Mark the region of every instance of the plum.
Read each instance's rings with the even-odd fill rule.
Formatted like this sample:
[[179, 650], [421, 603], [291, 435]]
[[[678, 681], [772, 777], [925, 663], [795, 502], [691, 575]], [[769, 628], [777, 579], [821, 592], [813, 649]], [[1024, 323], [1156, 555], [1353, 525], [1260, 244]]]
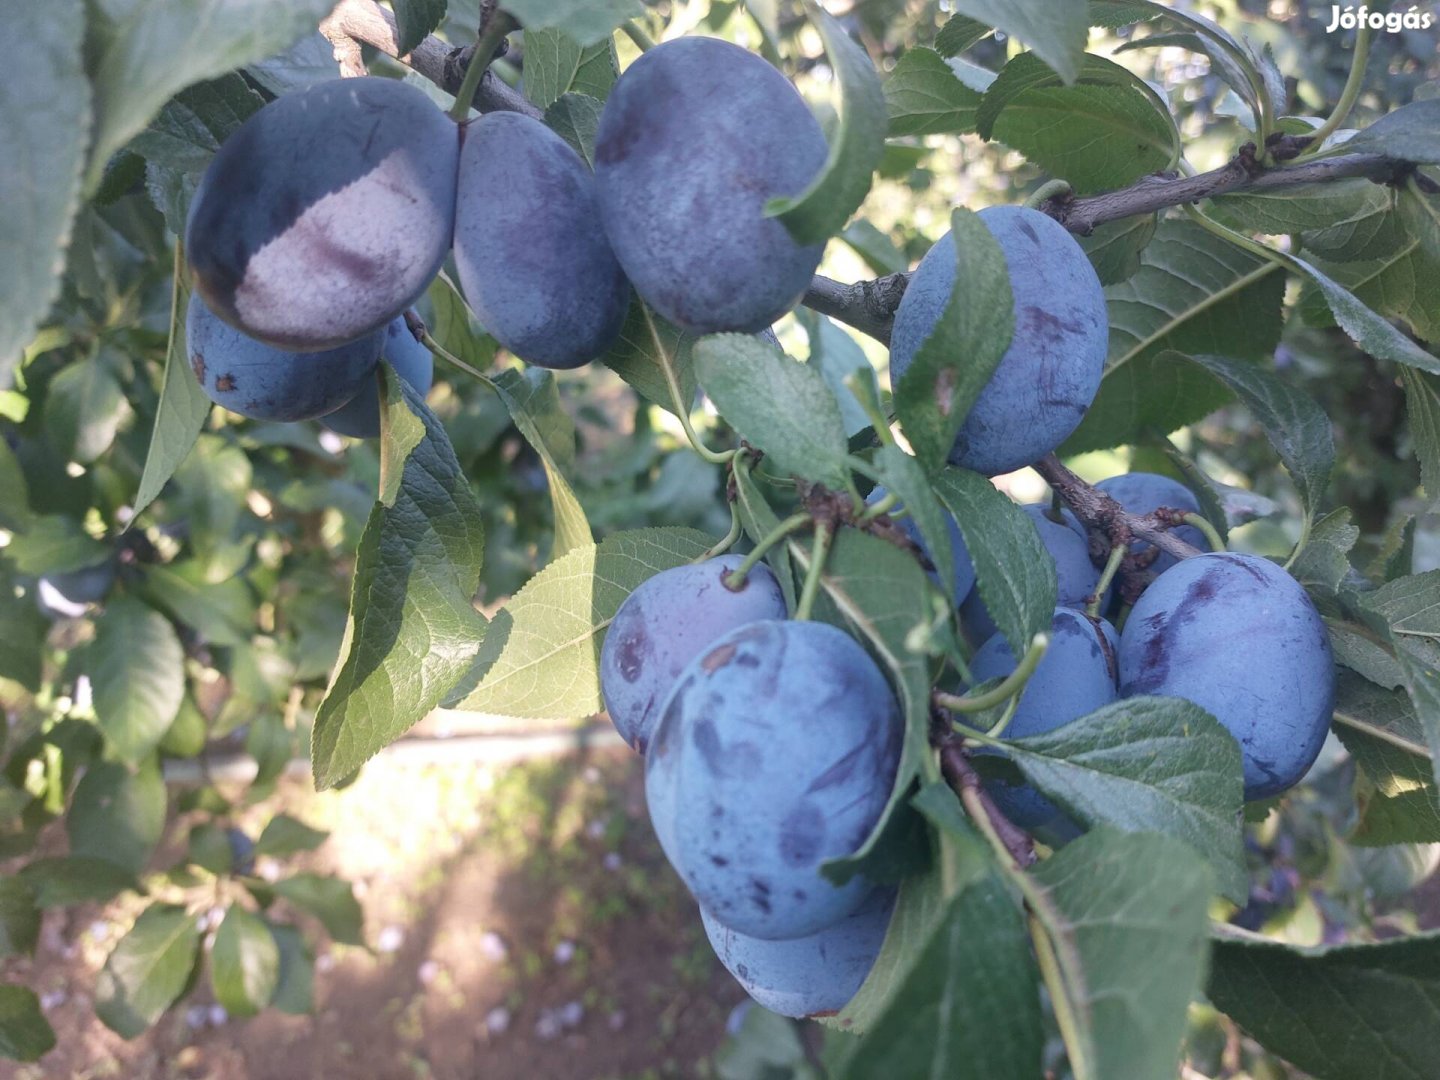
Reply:
[[821, 873], [822, 863], [855, 853], [877, 824], [895, 780], [903, 730], [897, 701], [879, 668], [851, 637], [831, 625], [809, 621], [759, 621], [729, 632], [688, 664], [665, 703], [646, 757], [646, 795], [652, 822], [665, 853], [696, 899], [721, 923], [745, 935], [772, 941], [809, 935], [859, 909], [871, 887], [860, 875], [838, 886]]
[[702, 923], [714, 951], [729, 972], [758, 1004], [780, 1015], [796, 1018], [833, 1014], [841, 1010], [859, 990], [880, 952], [894, 908], [897, 893], [893, 888], [875, 888], [853, 913], [809, 935], [787, 940], [765, 940], [744, 935], [728, 927], [701, 908]]
[[[975, 570], [964, 541], [963, 535], [953, 517], [948, 512], [944, 512], [949, 531], [952, 561], [952, 571], [950, 575], [950, 592], [957, 607], [971, 594], [975, 580]], [[925, 545], [913, 518], [907, 516], [895, 522], [929, 559], [933, 559]], [[887, 492], [883, 486], [876, 486], [867, 498], [867, 504], [872, 505], [886, 496]], [[937, 570], [930, 573], [931, 579], [944, 590]], [[895, 511], [903, 510], [903, 504], [896, 503]]]
[[[1097, 489], [1106, 492], [1131, 514], [1144, 515], [1163, 507], [1200, 514], [1200, 505], [1193, 493], [1182, 484], [1166, 476], [1145, 472], [1131, 472], [1106, 479], [1096, 485]], [[1171, 530], [1174, 535], [1202, 551], [1210, 551], [1210, 545], [1204, 534], [1194, 526], [1182, 525]], [[1176, 565], [1180, 560], [1172, 554], [1160, 552], [1151, 565], [1151, 571], [1157, 575]], [[1153, 546], [1143, 541], [1136, 541], [1129, 546], [1132, 553], [1144, 552]]]
[[[1084, 608], [1099, 582], [1100, 571], [1092, 562], [1082, 526], [1069, 510], [1062, 511], [1063, 522], [1057, 522], [1051, 515], [1051, 505], [1047, 503], [1025, 504], [1020, 507], [1033, 521], [1043, 545], [1054, 561], [1057, 575], [1057, 605], [1069, 608]], [[972, 591], [961, 608], [962, 622], [971, 641], [984, 644], [996, 633], [997, 628], [977, 588]]]
[[[1055, 609], [1047, 651], [1024, 688], [1015, 713], [1004, 733], [1006, 738], [1021, 738], [1048, 732], [1113, 702], [1117, 697], [1117, 656], [1119, 644], [1113, 625], [1101, 619], [1091, 619], [1082, 612], [1061, 605]], [[1079, 831], [1057, 806], [1027, 783], [1016, 784], [997, 778], [986, 781], [986, 787], [999, 808], [1016, 824], [1028, 830], [1068, 839]], [[989, 639], [976, 653], [969, 667], [976, 682], [1007, 677], [1017, 666], [1011, 647], [1000, 634]]]
[[595, 174], [601, 219], [620, 262], [639, 295], [666, 319], [692, 332], [759, 332], [793, 307], [803, 295], [820, 260], [823, 244], [798, 245], [781, 222], [763, 212], [769, 198], [798, 195], [821, 170], [828, 152], [821, 127], [793, 86], [767, 61], [728, 42], [698, 36], [670, 40], [645, 53], [622, 74], [606, 101], [597, 132]]
[[192, 201], [184, 241], [197, 292], [220, 318], [250, 336], [285, 350], [315, 351], [333, 348], [381, 329], [420, 296], [442, 265], [452, 241], [459, 143], [456, 125], [421, 90], [389, 78], [363, 77], [322, 81], [278, 98], [255, 113], [226, 140], [209, 165]]
[[52, 618], [66, 617], [75, 618], [85, 614], [89, 604], [102, 602], [108, 594], [116, 578], [116, 565], [111, 559], [98, 564], [70, 571], [59, 572], [41, 577], [37, 582], [36, 593], [37, 604], [42, 613]]
[[[1021, 468], [1052, 451], [1076, 429], [1098, 391], [1107, 353], [1108, 315], [1100, 281], [1081, 247], [1063, 227], [1044, 213], [1024, 207], [990, 207], [977, 213], [1004, 253], [1014, 299], [1013, 340], [962, 426], [950, 455], [951, 462], [991, 476]], [[953, 241], [948, 233], [931, 248], [914, 272], [894, 318], [890, 348], [891, 380], [896, 387], [948, 304], [955, 280], [956, 262]]]
[[373, 373], [380, 356], [385, 335], [383, 330], [372, 332], [361, 339], [333, 349], [312, 353], [285, 352], [256, 340], [231, 327], [212, 313], [197, 292], [191, 295], [186, 317], [186, 343], [190, 366], [207, 396], [215, 403], [238, 414], [259, 420], [290, 421], [313, 419], [332, 412], [356, 396]]
[[[424, 397], [433, 383], [434, 358], [430, 350], [415, 337], [402, 315], [387, 324], [381, 356], [392, 365], [398, 375]], [[322, 425], [339, 434], [361, 439], [376, 438], [380, 433], [379, 387], [375, 379], [365, 381], [356, 396], [335, 411], [321, 418]]]
[[1331, 648], [1324, 622], [1304, 589], [1280, 567], [1258, 556], [1239, 553], [1210, 553], [1183, 560], [1152, 583], [1133, 608], [1122, 633], [1119, 652], [1121, 696], [1160, 695], [1188, 699], [1211, 713], [1236, 739], [1242, 750], [1246, 799], [1253, 800], [1277, 795], [1299, 782], [1321, 751], [1333, 710], [1335, 682]]
[[232, 827], [226, 829], [225, 833], [231, 855], [231, 868], [234, 873], [240, 875], [252, 875], [255, 868], [255, 844], [248, 834], [239, 828]]
[[550, 368], [574, 368], [595, 359], [617, 340], [629, 308], [630, 287], [601, 226], [596, 206], [595, 181], [587, 165], [566, 141], [539, 121], [511, 111], [486, 114], [466, 129], [460, 158], [455, 230], [455, 258], [462, 290], [483, 326], [502, 346], [529, 363]]
[[602, 692], [611, 720], [625, 741], [638, 752], [645, 753], [663, 704], [687, 663], [732, 629], [760, 620], [785, 619], [787, 612], [779, 583], [767, 565], [758, 564], [748, 572], [743, 587], [732, 592], [721, 580], [745, 560], [740, 555], [724, 555], [702, 563], [671, 568], [651, 577], [634, 590], [620, 606], [606, 634], [601, 653], [600, 678]]

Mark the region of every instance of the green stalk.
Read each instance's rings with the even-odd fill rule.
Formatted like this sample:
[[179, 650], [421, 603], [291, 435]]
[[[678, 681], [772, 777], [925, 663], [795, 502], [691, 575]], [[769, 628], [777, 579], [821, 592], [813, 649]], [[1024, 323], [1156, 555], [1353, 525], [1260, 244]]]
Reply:
[[1053, 179], [1043, 184], [1024, 201], [1024, 206], [1033, 209], [1038, 209], [1051, 198], [1070, 194], [1074, 191], [1069, 183], [1062, 179]]
[[462, 123], [467, 119], [474, 96], [485, 71], [489, 66], [500, 43], [509, 33], [518, 27], [517, 22], [507, 13], [497, 10], [492, 15], [479, 37], [463, 80], [449, 114], [456, 123]]
[[1087, 605], [1086, 610], [1087, 615], [1094, 619], [1099, 617], [1101, 605], [1106, 592], [1110, 586], [1128, 550], [1128, 545], [1119, 545], [1112, 549], [1106, 564], [1097, 583], [1093, 597]]
[[1361, 25], [1358, 29], [1349, 73], [1338, 102], [1325, 122], [1311, 136], [1312, 140], [1306, 152], [1300, 155], [1300, 159], [1307, 158], [1319, 153], [1325, 140], [1341, 127], [1352, 109], [1362, 88], [1371, 40], [1371, 32], [1368, 25]]
[[743, 588], [748, 572], [764, 558], [769, 549], [812, 520], [807, 512], [798, 512], [783, 521], [757, 544], [738, 568], [722, 579], [725, 586], [733, 591]]
[[809, 620], [818, 591], [824, 566], [833, 534], [832, 529], [828, 522], [821, 522], [816, 527], [810, 563], [793, 618], [798, 621]]
[[1048, 647], [1049, 634], [1041, 633], [1036, 635], [1016, 669], [997, 686], [988, 692], [978, 695], [957, 696], [941, 692], [934, 693], [934, 699], [937, 704], [951, 711], [966, 714], [981, 712], [1005, 701], [1011, 696], [1020, 692], [1041, 661]]
[[1225, 544], [1218, 531], [1204, 516], [1196, 513], [1189, 513], [1184, 516], [1184, 522], [1202, 532], [1211, 546], [1212, 551], [1219, 552], [1224, 552], [1226, 548]]
[[643, 52], [648, 51], [656, 46], [656, 41], [633, 20], [627, 20], [621, 24], [620, 30]]
[[684, 400], [672, 357], [665, 347], [648, 306], [644, 306], [643, 311], [657, 354], [662, 359], [660, 366], [666, 381], [674, 411], [693, 450], [704, 460], [712, 464], [725, 464], [735, 457], [736, 449], [719, 452], [712, 450], [702, 441], [691, 422], [689, 406]]

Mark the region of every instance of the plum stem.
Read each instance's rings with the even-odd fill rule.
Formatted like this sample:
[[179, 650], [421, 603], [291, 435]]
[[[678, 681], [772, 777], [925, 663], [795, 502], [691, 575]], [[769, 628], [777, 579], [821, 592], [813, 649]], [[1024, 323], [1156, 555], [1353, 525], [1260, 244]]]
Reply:
[[896, 505], [899, 500], [893, 492], [887, 492], [885, 496], [859, 514], [857, 518], [857, 524], [862, 524], [873, 520], [888, 513]]
[[1052, 199], [1062, 199], [1073, 194], [1073, 189], [1069, 183], [1062, 179], [1054, 179], [1043, 184], [1024, 201], [1024, 206], [1033, 209], [1041, 209], [1046, 202]]
[[739, 567], [722, 578], [722, 583], [732, 591], [738, 591], [743, 588], [749, 571], [763, 559], [769, 550], [788, 536], [812, 521], [809, 512], [800, 511], [784, 520], [758, 542]]
[[650, 35], [633, 20], [627, 20], [619, 26], [623, 33], [640, 49], [642, 53], [656, 47], [657, 43]]
[[798, 621], [804, 621], [810, 618], [821, 580], [833, 533], [833, 528], [828, 521], [820, 521], [816, 526], [811, 554], [810, 563], [793, 618]]
[[1200, 514], [1192, 512], [1183, 516], [1183, 522], [1197, 529], [1207, 538], [1213, 552], [1224, 552], [1226, 548], [1225, 542], [1209, 520]]
[[1346, 120], [1357, 99], [1362, 88], [1371, 45], [1371, 32], [1367, 21], [1361, 19], [1353, 48], [1351, 66], [1339, 100], [1325, 122], [1310, 135], [1309, 149], [1301, 154], [1297, 160], [1313, 158], [1323, 151], [1322, 145]]
[[1128, 552], [1128, 545], [1116, 545], [1112, 549], [1092, 595], [1086, 605], [1086, 614], [1092, 619], [1100, 617], [1100, 609], [1105, 595]]
[[463, 122], [467, 117], [477, 89], [484, 74], [506, 38], [518, 25], [514, 18], [502, 10], [493, 10], [482, 28], [450, 113], [451, 118], [458, 123]]
[[947, 782], [960, 798], [963, 806], [976, 825], [1006, 861], [1018, 867], [1032, 866], [1036, 858], [1032, 842], [1027, 834], [1007, 818], [986, 792], [979, 775], [970, 763], [961, 737], [952, 735], [943, 740], [939, 748], [941, 770]]
[[936, 704], [950, 711], [965, 714], [981, 712], [1000, 704], [1021, 691], [1042, 660], [1049, 644], [1049, 635], [1043, 632], [1035, 635], [1016, 668], [997, 686], [981, 694], [960, 696], [937, 691], [932, 696]]
[[1110, 547], [1129, 542], [1132, 537], [1143, 540], [1179, 559], [1186, 559], [1203, 553], [1170, 532], [1171, 521], [1157, 514], [1135, 515], [1128, 513], [1121, 504], [1106, 493], [1089, 484], [1062, 463], [1054, 453], [1050, 453], [1031, 465], [1057, 494], [1061, 496], [1088, 531], [1097, 531], [1107, 538]]
[[731, 517], [731, 523], [727, 534], [701, 556], [694, 561], [698, 563], [704, 562], [723, 554], [731, 548], [739, 539], [742, 530], [737, 501], [731, 500], [729, 506]]

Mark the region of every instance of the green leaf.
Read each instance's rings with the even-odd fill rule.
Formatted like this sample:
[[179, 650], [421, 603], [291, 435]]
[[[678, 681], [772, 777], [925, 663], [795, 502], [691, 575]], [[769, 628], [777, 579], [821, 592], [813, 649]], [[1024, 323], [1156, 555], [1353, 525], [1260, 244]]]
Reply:
[[134, 875], [112, 862], [96, 858], [56, 857], [30, 861], [21, 871], [21, 877], [34, 892], [37, 906], [43, 909], [66, 907], [90, 901], [105, 902], [126, 890], [143, 892]]
[[1419, 461], [1423, 487], [1433, 500], [1440, 499], [1440, 378], [1433, 374], [1402, 366], [1398, 371], [1405, 391], [1406, 410], [1414, 452]]
[[583, 47], [605, 40], [626, 20], [643, 16], [646, 10], [640, 0], [506, 0], [504, 8], [528, 30], [562, 28]]
[[888, 134], [892, 136], [969, 133], [975, 129], [975, 117], [983, 92], [994, 78], [992, 73], [960, 61], [948, 61], [937, 51], [916, 46], [903, 54], [883, 85], [889, 119]]
[[198, 633], [205, 641], [222, 646], [244, 646], [256, 630], [256, 604], [250, 588], [242, 578], [233, 577], [217, 582], [206, 581], [201, 566], [192, 561], [167, 565], [146, 566], [142, 592], [146, 599]]
[[983, 23], [963, 16], [952, 15], [938, 31], [935, 41], [935, 48], [942, 56], [953, 57], [966, 50], [990, 34], [992, 29]]
[[599, 686], [599, 657], [603, 633], [621, 604], [636, 587], [660, 571], [688, 563], [704, 553], [714, 541], [703, 534], [689, 529], [648, 529], [615, 534], [601, 544], [577, 548], [537, 573], [495, 617], [475, 668], [484, 677], [457, 707], [464, 709], [526, 719], [571, 720], [590, 716], [604, 709]]
[[[863, 350], [853, 337], [827, 316], [810, 313], [801, 308], [796, 315], [806, 329], [810, 345], [809, 364], [817, 365], [839, 406], [847, 439], [871, 426], [871, 421], [856, 395], [844, 382], [852, 374], [875, 386], [874, 370]], [[879, 401], [879, 391], [875, 389], [875, 399]]]
[[56, 0], [45, 4], [20, 4], [7, 11], [7, 32], [25, 47], [14, 50], [0, 94], [0, 139], [7, 148], [7, 166], [0, 174], [0, 204], [5, 207], [0, 246], [7, 253], [0, 279], [0, 391], [9, 386], [16, 363], [59, 294], [67, 244], [78, 207], [91, 112], [91, 94], [82, 69], [82, 50], [85, 40], [85, 5], [79, 0]]
[[20, 986], [5, 984], [0, 986], [0, 1057], [21, 1061], [35, 1061], [55, 1047], [56, 1039], [53, 1029], [43, 1014], [35, 991]]
[[1077, 1080], [1167, 1080], [1175, 1076], [1188, 1006], [1200, 988], [1205, 963], [1207, 915], [1211, 886], [1209, 870], [1184, 844], [1158, 834], [1121, 833], [1101, 827], [1072, 842], [1032, 871], [1048, 902], [1036, 913], [1052, 942], [1082, 1045], [1070, 1048], [1070, 1067]]
[[1213, 944], [1207, 996], [1267, 1049], [1321, 1080], [1428, 1080], [1440, 1071], [1440, 935], [1427, 934], [1380, 943], [1303, 949], [1261, 939], [1219, 940]]
[[1009, 61], [985, 93], [975, 119], [981, 136], [997, 139], [1050, 172], [1067, 180], [1077, 192], [1087, 193], [1125, 186], [1149, 173], [1172, 167], [1179, 156], [1179, 133], [1165, 104], [1147, 84], [1123, 67], [1097, 56], [1086, 55], [1078, 79], [1066, 79], [1067, 86], [1034, 54], [1024, 53]]
[[1292, 576], [1308, 588], [1331, 594], [1337, 592], [1351, 569], [1348, 554], [1358, 540], [1361, 531], [1351, 523], [1351, 515], [1348, 508], [1341, 508], [1316, 521], [1291, 567]]
[[89, 8], [96, 24], [86, 37], [97, 46], [87, 59], [95, 100], [93, 139], [86, 176], [86, 191], [95, 191], [111, 156], [141, 131], [174, 93], [194, 83], [280, 52], [316, 26], [333, 6], [332, 0], [179, 0], [165, 5], [128, 0]]
[[[617, 342], [600, 360], [646, 399], [675, 415], [677, 396], [681, 408], [688, 410], [693, 406], [698, 388], [692, 357], [694, 338], [654, 313], [636, 296], [632, 302]], [[679, 390], [672, 393], [672, 386]]]
[[[759, 483], [752, 474], [748, 465], [733, 470], [736, 493], [736, 506], [745, 534], [756, 544], [772, 534], [780, 524], [780, 520], [766, 499]], [[793, 567], [786, 544], [776, 544], [766, 553], [766, 561], [776, 575], [788, 610], [795, 610], [797, 599]]]
[[12, 680], [33, 693], [38, 691], [41, 685], [43, 652], [50, 625], [37, 608], [31, 589], [18, 594], [7, 568], [0, 562], [0, 678]]
[[555, 520], [555, 532], [552, 559], [593, 542], [588, 520], [565, 475], [574, 462], [574, 425], [562, 406], [553, 372], [531, 367], [522, 372], [511, 370], [500, 373], [488, 384], [499, 394], [517, 428], [541, 459], [549, 485]]
[[1348, 670], [1338, 673], [1335, 732], [1360, 767], [1364, 781], [1356, 792], [1361, 817], [1349, 839], [1352, 844], [1367, 846], [1440, 842], [1440, 799], [1423, 732], [1409, 698], [1402, 689], [1385, 689]]
[[1184, 842], [1209, 862], [1223, 894], [1242, 903], [1249, 891], [1240, 822], [1243, 794], [1241, 755], [1235, 739], [1214, 718], [1194, 704], [1179, 699], [1138, 697], [1116, 702], [1047, 733], [1005, 742], [1015, 761], [1028, 780], [1086, 825], [1106, 825], [1128, 832], [1164, 833]]
[[[608, 38], [584, 48], [561, 29], [525, 30], [524, 37], [525, 76], [524, 88], [526, 95], [535, 105], [546, 110], [573, 89], [595, 100], [603, 101], [617, 77], [617, 65], [612, 41]], [[593, 156], [586, 154], [587, 162]]]
[[217, 1001], [232, 1016], [246, 1017], [254, 1015], [268, 1004], [278, 985], [280, 958], [278, 945], [265, 921], [236, 904], [231, 904], [216, 934], [210, 958], [212, 987]]
[[101, 563], [110, 557], [110, 549], [86, 533], [80, 523], [72, 517], [58, 515], [30, 516], [23, 532], [17, 533], [3, 552], [21, 573], [38, 576], [84, 569]]
[[[881, 275], [905, 272], [909, 267], [909, 259], [899, 248], [889, 234], [881, 230], [867, 218], [860, 217], [852, 220], [840, 235], [840, 239], [859, 255], [874, 272]], [[807, 309], [797, 309], [797, 316], [802, 316]]]
[[1100, 224], [1089, 235], [1074, 236], [1094, 267], [1102, 285], [1111, 285], [1127, 280], [1140, 269], [1142, 253], [1153, 238], [1157, 227], [1157, 214], [1135, 216]]
[[726, 421], [746, 440], [765, 452], [779, 472], [796, 475], [841, 491], [848, 484], [848, 443], [839, 405], [818, 366], [800, 363], [759, 338], [738, 334], [719, 334], [701, 338], [693, 348], [699, 380]]
[[955, 0], [953, 7], [956, 15], [970, 17], [1025, 42], [1069, 85], [1080, 76], [1088, 30], [1088, 14], [1085, 0]]
[[101, 1022], [126, 1039], [135, 1038], [156, 1022], [184, 991], [199, 958], [200, 934], [195, 917], [178, 905], [153, 904], [141, 914], [130, 931], [120, 940], [110, 954], [96, 984], [95, 1011]]
[[44, 407], [44, 420], [48, 437], [55, 450], [67, 460], [85, 464], [92, 463], [110, 448], [120, 424], [129, 416], [131, 411], [119, 382], [102, 356], [92, 356], [70, 364], [51, 380], [47, 389]]
[[962, 1075], [991, 1078], [1034, 1077], [1041, 1075], [1042, 1029], [1038, 995], [1038, 981], [1023, 915], [999, 879], [988, 875], [954, 896], [909, 974], [839, 1075], [846, 1077], [944, 1077]]
[[402, 56], [409, 54], [430, 34], [438, 28], [446, 14], [447, 0], [391, 0], [398, 28], [397, 53]]
[[40, 926], [40, 912], [33, 889], [21, 878], [13, 875], [0, 878], [0, 958], [32, 953], [37, 942]]
[[313, 979], [314, 959], [302, 936], [293, 926], [268, 923], [279, 951], [279, 970], [278, 981], [270, 1003], [281, 1012], [294, 1015], [304, 1015], [313, 1011]]
[[934, 477], [935, 491], [959, 525], [975, 569], [980, 598], [1017, 656], [1023, 655], [1035, 635], [1051, 629], [1057, 592], [1053, 561], [1046, 553], [1031, 519], [986, 479], [970, 471], [951, 467]]
[[186, 353], [184, 320], [189, 298], [187, 275], [178, 274], [173, 293], [168, 345], [161, 394], [143, 472], [134, 501], [133, 522], [153, 502], [189, 454], [199, 436], [210, 410], [211, 402], [190, 370]]
[[439, 422], [412, 387], [383, 365], [382, 484], [358, 550], [351, 610], [335, 678], [315, 717], [311, 753], [316, 786], [322, 790], [342, 781], [431, 710], [469, 669], [485, 632], [485, 620], [473, 607], [483, 552], [483, 527], [480, 508]]
[[1374, 153], [1415, 163], [1433, 165], [1440, 164], [1440, 99], [1414, 101], [1382, 117], [1373, 124], [1362, 130], [1342, 145], [1344, 153]]
[[432, 335], [445, 349], [473, 368], [483, 371], [491, 367], [495, 358], [496, 344], [481, 328], [457, 286], [443, 270], [432, 283], [427, 293], [434, 310], [435, 325], [429, 328]]
[[166, 789], [157, 761], [152, 757], [133, 773], [123, 764], [105, 762], [91, 765], [77, 786], [66, 815], [66, 829], [72, 856], [91, 857], [111, 862], [132, 873], [139, 873], [145, 866], [163, 834], [166, 809]]
[[1247, 232], [1287, 235], [1335, 227], [1346, 227], [1384, 213], [1390, 207], [1391, 197], [1384, 187], [1361, 177], [1331, 182], [1296, 185], [1277, 190], [1233, 193], [1216, 197], [1211, 204], [1213, 216], [1224, 223]]
[[216, 876], [228, 873], [233, 867], [234, 853], [225, 829], [213, 823], [203, 822], [192, 827], [188, 836], [186, 853], [189, 864], [203, 868]]
[[889, 493], [897, 497], [920, 533], [931, 561], [945, 589], [950, 587], [950, 568], [954, 565], [948, 514], [938, 501], [923, 469], [917, 460], [894, 445], [883, 445], [876, 454], [873, 463]]
[[806, 0], [806, 11], [824, 43], [826, 58], [839, 86], [838, 125], [833, 129], [827, 161], [805, 191], [793, 197], [772, 198], [765, 212], [780, 219], [798, 244], [820, 244], [840, 231], [869, 193], [873, 173], [884, 153], [888, 120], [885, 95], [875, 68], [864, 49], [849, 37], [843, 27], [812, 0]]
[[960, 207], [952, 210], [950, 239], [954, 249], [956, 271], [950, 299], [934, 327], [919, 348], [894, 391], [896, 413], [917, 457], [931, 469], [942, 467], [953, 447], [954, 441], [975, 402], [1008, 349], [1014, 332], [1014, 302], [1003, 250], [976, 214]]
[[1191, 221], [1162, 221], [1141, 258], [1141, 267], [1132, 277], [1105, 290], [1110, 319], [1110, 345], [1105, 376], [1098, 395], [1080, 426], [1062, 448], [1062, 456], [1133, 443], [1152, 432], [1167, 433], [1199, 419], [1226, 402], [1231, 394], [1210, 376], [1168, 353], [1211, 354], [1246, 360], [1270, 357], [1280, 339], [1285, 281], [1280, 268], [1211, 234]]
[[255, 845], [255, 855], [282, 856], [315, 849], [329, 837], [328, 831], [314, 829], [295, 818], [283, 813], [273, 817], [265, 827]]
[[125, 762], [139, 762], [152, 752], [168, 730], [179, 709], [184, 692], [184, 651], [170, 621], [142, 601], [123, 595], [110, 601], [97, 621], [95, 637], [89, 651], [94, 707], [100, 726], [114, 752]]
[[[841, 884], [856, 873], [873, 867], [883, 856], [881, 840], [894, 814], [899, 813], [924, 755], [929, 754], [929, 658], [910, 647], [913, 632], [928, 625], [931, 586], [915, 559], [892, 543], [851, 528], [839, 529], [821, 573], [820, 587], [855, 634], [867, 642], [891, 676], [901, 704], [906, 729], [901, 758], [887, 807], [868, 838], [852, 856], [827, 862], [823, 868], [828, 878]], [[808, 545], [792, 541], [786, 546], [802, 570], [808, 570], [813, 556]]]
[[314, 916], [320, 921], [334, 941], [342, 944], [363, 945], [363, 913], [353, 894], [350, 883], [341, 879], [308, 873], [300, 873], [273, 883], [274, 892], [302, 910]]
[[1309, 277], [1318, 288], [1335, 319], [1356, 344], [1373, 356], [1434, 373], [1440, 373], [1440, 361], [1404, 335], [1373, 309], [1365, 305], [1356, 295], [1328, 276], [1312, 263], [1293, 255], [1276, 254], [1276, 258]]
[[[586, 94], [576, 93], [567, 93], [545, 109], [545, 123], [570, 144], [592, 169], [595, 163], [595, 139], [603, 104], [600, 100]], [[641, 302], [637, 300], [632, 302], [632, 308]]]
[[1189, 357], [1236, 393], [1265, 431], [1268, 439], [1284, 463], [1298, 489], [1308, 517], [1313, 518], [1328, 484], [1335, 459], [1335, 449], [1330, 420], [1314, 399], [1260, 366], [1219, 356], [1201, 354]]

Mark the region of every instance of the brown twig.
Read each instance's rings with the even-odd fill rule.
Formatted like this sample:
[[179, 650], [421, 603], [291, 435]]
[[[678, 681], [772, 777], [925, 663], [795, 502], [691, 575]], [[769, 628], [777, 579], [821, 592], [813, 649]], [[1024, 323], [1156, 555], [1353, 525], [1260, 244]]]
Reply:
[[1017, 865], [1023, 868], [1034, 864], [1036, 857], [1032, 840], [1026, 833], [1009, 820], [995, 804], [984, 787], [980, 777], [968, 760], [968, 755], [961, 737], [952, 734], [944, 737], [939, 744], [939, 754], [942, 773], [970, 813], [982, 813]]

